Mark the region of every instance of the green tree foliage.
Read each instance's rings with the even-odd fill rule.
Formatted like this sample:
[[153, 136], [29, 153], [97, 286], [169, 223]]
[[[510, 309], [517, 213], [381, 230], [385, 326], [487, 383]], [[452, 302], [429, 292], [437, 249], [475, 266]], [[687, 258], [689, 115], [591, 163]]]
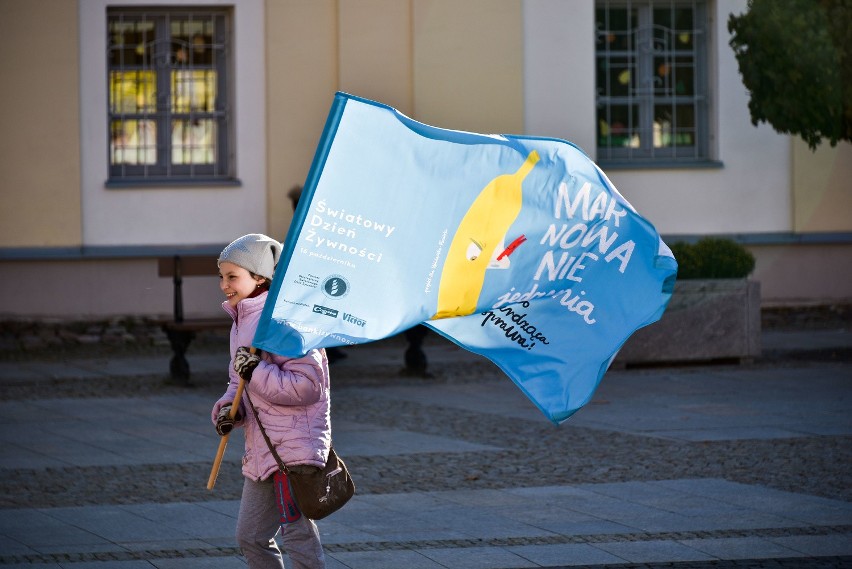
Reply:
[[746, 248], [730, 239], [725, 238], [705, 237], [693, 244], [678, 242], [672, 244], [671, 249], [678, 263], [678, 279], [707, 279], [730, 278], [745, 278], [751, 273], [755, 266], [755, 258]]
[[834, 146], [839, 140], [852, 141], [852, 0], [749, 0], [747, 12], [738, 16], [730, 14], [727, 28], [732, 35], [730, 44], [734, 51], [745, 86], [750, 93], [749, 107], [752, 123], [767, 122], [777, 131], [801, 136], [813, 150], [825, 138]]

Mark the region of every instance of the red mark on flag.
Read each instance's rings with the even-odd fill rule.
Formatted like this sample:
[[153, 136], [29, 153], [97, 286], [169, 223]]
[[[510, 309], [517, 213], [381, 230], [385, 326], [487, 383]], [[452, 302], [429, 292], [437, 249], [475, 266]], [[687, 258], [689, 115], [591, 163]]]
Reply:
[[526, 236], [522, 235], [515, 240], [495, 259], [498, 261], [502, 260], [504, 257], [508, 257], [510, 255], [514, 252], [516, 248], [526, 241]]

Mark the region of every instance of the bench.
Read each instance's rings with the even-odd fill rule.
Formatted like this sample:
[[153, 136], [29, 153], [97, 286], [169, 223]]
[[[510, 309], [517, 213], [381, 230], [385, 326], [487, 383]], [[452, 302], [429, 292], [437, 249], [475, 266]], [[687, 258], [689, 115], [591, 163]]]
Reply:
[[[189, 385], [190, 367], [185, 355], [197, 332], [221, 329], [230, 329], [233, 321], [226, 316], [219, 318], [185, 319], [183, 312], [182, 284], [184, 276], [215, 276], [219, 273], [216, 268], [216, 257], [210, 256], [176, 256], [158, 258], [158, 276], [163, 277], [172, 277], [174, 286], [174, 299], [173, 318], [160, 324], [168, 339], [172, 349], [173, 355], [170, 361], [170, 377], [173, 382], [183, 385]], [[403, 371], [406, 375], [429, 377], [426, 354], [422, 351], [422, 343], [429, 330], [423, 326], [416, 326], [405, 331], [408, 347], [404, 355], [405, 367]], [[338, 348], [328, 349], [330, 363], [347, 356]]]
[[183, 257], [175, 254], [175, 256], [158, 258], [158, 277], [172, 277], [174, 292], [173, 318], [161, 323], [161, 327], [168, 339], [173, 353], [169, 368], [171, 380], [176, 383], [189, 386], [190, 367], [186, 357], [187, 350], [198, 332], [209, 330], [231, 329], [232, 320], [226, 316], [215, 318], [184, 319], [182, 287], [184, 276], [217, 276], [216, 256], [199, 256]]

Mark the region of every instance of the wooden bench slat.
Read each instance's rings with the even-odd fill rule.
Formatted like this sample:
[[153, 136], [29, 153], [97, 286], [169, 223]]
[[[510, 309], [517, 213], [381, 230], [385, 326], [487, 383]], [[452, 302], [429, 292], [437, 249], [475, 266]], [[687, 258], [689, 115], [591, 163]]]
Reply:
[[[186, 257], [180, 256], [181, 272], [181, 276], [218, 276], [217, 257], [213, 256], [198, 256]], [[175, 257], [160, 257], [158, 260], [158, 277], [175, 277]]]
[[188, 331], [198, 331], [216, 329], [229, 329], [233, 322], [230, 318], [225, 317], [223, 318], [187, 319], [179, 322], [173, 321], [162, 322], [162, 327], [169, 330]]

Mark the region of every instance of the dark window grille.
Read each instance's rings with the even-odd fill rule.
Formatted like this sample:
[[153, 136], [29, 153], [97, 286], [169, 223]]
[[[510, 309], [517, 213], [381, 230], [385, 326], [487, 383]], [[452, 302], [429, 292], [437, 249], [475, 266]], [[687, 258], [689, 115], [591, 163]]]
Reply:
[[108, 157], [110, 182], [203, 182], [233, 178], [233, 159], [230, 149], [232, 119], [228, 102], [229, 86], [229, 15], [226, 10], [194, 9], [109, 9], [107, 18], [108, 34], [107, 60], [108, 76]]
[[709, 127], [707, 87], [707, 4], [701, 0], [597, 0], [596, 5], [596, 90], [597, 112], [597, 160], [602, 161], [646, 162], [651, 163], [709, 160]]

